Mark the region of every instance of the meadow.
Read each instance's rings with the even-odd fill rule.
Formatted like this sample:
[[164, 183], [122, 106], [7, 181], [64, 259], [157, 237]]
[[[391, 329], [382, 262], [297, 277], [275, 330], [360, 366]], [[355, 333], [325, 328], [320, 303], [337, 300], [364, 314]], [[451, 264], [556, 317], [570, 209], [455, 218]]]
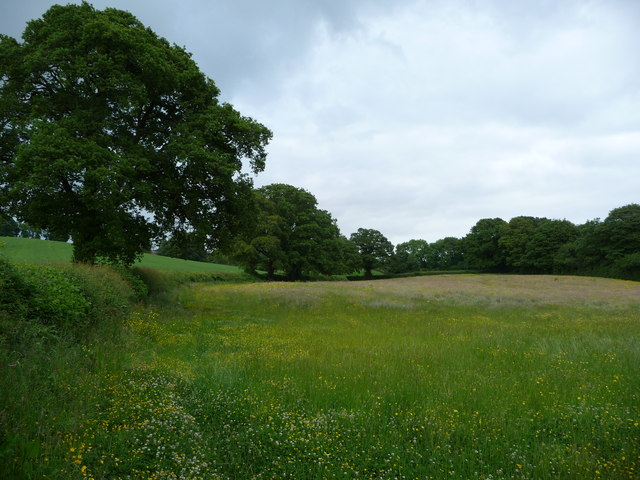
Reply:
[[[71, 261], [73, 245], [63, 242], [11, 237], [0, 237], [0, 242], [3, 246], [0, 252], [5, 256], [15, 262], [26, 262], [38, 264], [59, 263], [67, 263]], [[210, 272], [223, 272], [240, 273], [241, 269], [234, 266], [192, 261], [145, 253], [135, 266], [156, 269], [164, 271], [184, 271], [205, 273]]]
[[606, 279], [544, 276], [446, 275], [427, 277], [359, 282], [188, 284], [129, 314], [123, 324], [84, 343], [73, 361], [54, 366], [53, 380], [43, 381], [64, 402], [51, 401], [47, 410], [29, 414], [34, 440], [14, 447], [15, 478], [167, 479], [361, 478], [376, 479], [636, 479], [640, 464], [640, 283]]

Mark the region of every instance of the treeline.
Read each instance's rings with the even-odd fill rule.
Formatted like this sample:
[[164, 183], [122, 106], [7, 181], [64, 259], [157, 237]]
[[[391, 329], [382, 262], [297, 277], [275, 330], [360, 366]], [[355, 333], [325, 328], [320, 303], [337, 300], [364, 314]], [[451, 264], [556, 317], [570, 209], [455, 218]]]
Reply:
[[204, 260], [214, 258], [244, 266], [250, 272], [264, 271], [268, 278], [282, 277], [293, 280], [329, 275], [351, 274], [361, 270], [365, 277], [371, 277], [374, 271], [389, 274], [403, 274], [430, 271], [465, 271], [531, 274], [578, 274], [640, 280], [640, 205], [632, 204], [614, 209], [603, 221], [596, 219], [579, 226], [565, 220], [525, 216], [519, 216], [507, 221], [500, 218], [480, 219], [463, 238], [447, 237], [431, 243], [421, 239], [414, 239], [394, 245], [378, 230], [361, 228], [347, 238], [340, 233], [336, 221], [329, 212], [318, 209], [315, 197], [305, 190], [284, 184], [273, 184], [255, 190], [252, 214], [246, 220], [244, 229], [224, 251], [207, 252], [195, 234], [170, 239], [162, 244], [159, 253], [177, 257]]
[[640, 204], [631, 204], [612, 210], [604, 220], [596, 219], [577, 226], [569, 221], [525, 216], [519, 216], [507, 221], [500, 218], [480, 219], [463, 239], [449, 237], [430, 244], [422, 240], [413, 240], [397, 245], [387, 264], [389, 271], [397, 273], [425, 270], [465, 269], [486, 272], [534, 274], [572, 274], [601, 276], [636, 280], [640, 280]]

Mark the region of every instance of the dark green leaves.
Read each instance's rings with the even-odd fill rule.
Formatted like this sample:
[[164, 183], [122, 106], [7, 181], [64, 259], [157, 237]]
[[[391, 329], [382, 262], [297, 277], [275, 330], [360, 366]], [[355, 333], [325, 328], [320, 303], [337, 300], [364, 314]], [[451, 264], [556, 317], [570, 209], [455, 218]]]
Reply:
[[382, 265], [390, 258], [393, 253], [393, 246], [382, 233], [377, 230], [360, 228], [355, 233], [351, 234], [350, 240], [357, 246], [360, 254], [362, 268], [364, 268], [366, 277], [371, 277], [373, 269]]
[[314, 274], [332, 274], [351, 273], [353, 266], [349, 256], [348, 240], [341, 236], [335, 221], [328, 212], [317, 208], [317, 202], [314, 196], [305, 190], [283, 184], [273, 184], [257, 189], [255, 200], [256, 221], [248, 233], [237, 242], [235, 256], [242, 261], [249, 270], [262, 269], [272, 278], [278, 270], [283, 271], [287, 278], [295, 280]]
[[246, 158], [255, 174], [264, 168], [266, 146], [272, 133], [262, 125], [234, 110], [231, 105], [218, 103], [219, 88], [200, 71], [187, 52], [157, 36], [129, 13], [113, 9], [98, 11], [85, 2], [81, 5], [54, 6], [40, 19], [29, 22], [21, 43], [6, 37], [0, 39], [1, 78], [0, 103], [0, 198], [8, 213], [37, 227], [71, 235], [74, 242], [76, 260], [93, 262], [98, 256], [127, 265], [154, 241], [171, 232], [197, 230], [213, 245], [229, 237], [247, 201], [251, 182], [239, 173]]

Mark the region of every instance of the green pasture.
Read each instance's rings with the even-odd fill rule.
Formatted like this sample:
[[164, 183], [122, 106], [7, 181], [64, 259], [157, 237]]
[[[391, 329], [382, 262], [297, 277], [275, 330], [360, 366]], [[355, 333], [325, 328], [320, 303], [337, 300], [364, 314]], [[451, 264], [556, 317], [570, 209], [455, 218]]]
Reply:
[[[64, 443], [66, 475], [89, 478], [308, 479], [332, 478], [407, 479], [636, 479], [640, 466], [640, 283], [588, 278], [457, 275], [354, 283], [191, 285], [176, 291], [168, 305], [137, 312], [126, 322], [126, 367], [115, 372], [107, 368], [67, 383], [71, 392], [89, 405], [98, 404], [71, 427]], [[95, 360], [104, 354], [98, 346], [89, 346], [86, 354]]]
[[[0, 237], [0, 243], [4, 243], [4, 247], [0, 248], [0, 254], [4, 254], [13, 261], [17, 262], [40, 263], [64, 263], [69, 262], [72, 256], [72, 244], [61, 242], [9, 237]], [[242, 272], [239, 268], [234, 266], [192, 261], [149, 254], [143, 254], [142, 260], [135, 266], [139, 266], [169, 271], [212, 272]]]

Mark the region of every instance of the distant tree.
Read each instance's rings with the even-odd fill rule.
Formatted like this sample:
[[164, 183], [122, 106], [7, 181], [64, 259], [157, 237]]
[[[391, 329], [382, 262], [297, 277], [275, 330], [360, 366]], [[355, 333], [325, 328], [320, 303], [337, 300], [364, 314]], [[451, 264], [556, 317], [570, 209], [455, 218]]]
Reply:
[[46, 240], [65, 242], [69, 241], [69, 236], [67, 233], [61, 232], [57, 232], [50, 230], [46, 230], [44, 231], [43, 232], [43, 238]]
[[14, 219], [10, 218], [4, 218], [0, 217], [0, 236], [13, 237], [18, 237], [20, 233], [20, 227], [18, 223]]
[[507, 223], [500, 218], [480, 219], [471, 229], [470, 233], [463, 239], [463, 247], [466, 261], [469, 267], [473, 269], [494, 272], [504, 271], [506, 264], [505, 255], [499, 244], [502, 233]]
[[359, 228], [355, 233], [351, 234], [350, 239], [357, 247], [360, 255], [361, 265], [365, 272], [365, 277], [369, 278], [372, 277], [372, 269], [382, 267], [389, 259], [393, 253], [393, 245], [379, 230]]
[[595, 243], [593, 238], [601, 223], [601, 219], [596, 219], [588, 221], [584, 224], [576, 226], [577, 235], [574, 240], [563, 245], [559, 248], [554, 261], [557, 270], [562, 273], [598, 274], [598, 270], [602, 268], [603, 262], [603, 255], [600, 249]]
[[42, 238], [43, 234], [43, 230], [24, 222], [19, 224], [20, 234], [19, 232], [19, 237], [23, 238], [38, 239]]
[[208, 256], [205, 246], [205, 239], [196, 232], [178, 232], [171, 237], [163, 241], [159, 246], [157, 252], [160, 255], [188, 260], [201, 261], [206, 261]]
[[558, 257], [564, 245], [574, 242], [578, 236], [578, 228], [570, 222], [565, 220], [556, 220], [542, 219], [527, 242], [522, 263], [528, 267], [528, 273], [549, 273], [560, 272], [563, 270]]
[[418, 239], [413, 239], [396, 245], [394, 253], [390, 262], [390, 270], [396, 273], [413, 272], [428, 268], [428, 259], [430, 247], [427, 241]]
[[130, 264], [155, 241], [173, 233], [195, 230], [207, 237], [212, 247], [225, 241], [241, 219], [251, 191], [251, 180], [242, 173], [243, 160], [248, 160], [254, 174], [264, 169], [265, 149], [272, 132], [250, 118], [241, 116], [231, 105], [218, 102], [219, 90], [198, 68], [188, 52], [158, 36], [128, 12], [108, 8], [100, 12], [87, 3], [51, 7], [41, 18], [28, 23], [21, 42], [0, 35], [0, 202], [5, 213], [38, 228], [73, 238], [75, 262], [92, 262], [101, 256], [113, 262]]
[[630, 204], [625, 206], [613, 209], [598, 228], [596, 230], [594, 241], [602, 251], [606, 259], [612, 263], [626, 256], [640, 252], [640, 205], [636, 204]]
[[504, 253], [507, 267], [511, 270], [518, 271], [524, 273], [531, 271], [532, 267], [526, 254], [528, 242], [537, 229], [540, 224], [544, 219], [527, 216], [519, 216], [511, 219], [504, 227], [498, 242], [500, 248]]
[[[621, 278], [640, 279], [640, 204], [630, 204], [625, 206], [616, 208], [611, 211], [604, 221], [598, 224], [592, 229], [588, 231], [583, 239], [583, 243], [589, 247], [591, 255], [597, 252], [598, 258], [598, 268], [602, 273]], [[578, 252], [585, 256], [584, 247]]]
[[430, 269], [437, 270], [450, 270], [461, 269], [465, 267], [464, 262], [464, 257], [463, 244], [462, 240], [454, 237], [446, 237], [430, 244], [429, 263]]
[[234, 256], [250, 271], [261, 269], [266, 271], [268, 277], [273, 278], [277, 270], [282, 270], [289, 279], [296, 280], [315, 274], [332, 274], [349, 273], [353, 267], [349, 263], [349, 247], [345, 238], [341, 236], [336, 222], [328, 212], [317, 208], [317, 200], [312, 194], [302, 189], [284, 184], [272, 184], [256, 190], [254, 208], [255, 221], [252, 229], [236, 241]]

